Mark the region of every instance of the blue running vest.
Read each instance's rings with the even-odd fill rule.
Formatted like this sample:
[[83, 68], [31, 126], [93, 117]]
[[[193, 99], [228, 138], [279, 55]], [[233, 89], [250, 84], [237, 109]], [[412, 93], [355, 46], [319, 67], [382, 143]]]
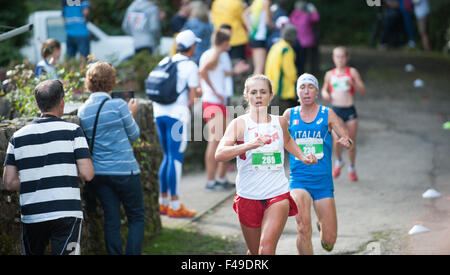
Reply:
[[290, 121], [289, 130], [290, 134], [294, 140], [302, 149], [306, 156], [314, 152], [318, 159], [318, 163], [313, 165], [307, 165], [289, 153], [290, 177], [290, 182], [307, 182], [316, 188], [325, 185], [333, 185], [332, 172], [332, 135], [328, 128], [328, 116], [329, 108], [324, 106], [319, 105], [319, 111], [315, 119], [310, 123], [306, 123], [301, 119], [300, 112], [301, 105], [291, 108], [290, 113]]

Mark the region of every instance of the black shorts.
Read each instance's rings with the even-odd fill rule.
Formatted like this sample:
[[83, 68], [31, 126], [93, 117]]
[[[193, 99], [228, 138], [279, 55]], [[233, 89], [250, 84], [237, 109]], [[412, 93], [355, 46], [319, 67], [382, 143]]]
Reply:
[[266, 48], [266, 44], [267, 44], [266, 40], [255, 40], [251, 39], [249, 44], [251, 48]]
[[238, 45], [240, 46], [235, 46], [230, 48], [229, 54], [231, 59], [240, 59], [244, 60], [245, 58], [245, 45]]
[[51, 243], [51, 250], [53, 255], [80, 255], [80, 239], [81, 235], [82, 219], [73, 217], [67, 217], [59, 219], [35, 223], [22, 223], [22, 239], [24, 254], [27, 255], [43, 255], [49, 243]]
[[332, 106], [333, 111], [345, 122], [351, 120], [358, 118], [356, 110], [354, 106], [348, 107], [340, 107]]

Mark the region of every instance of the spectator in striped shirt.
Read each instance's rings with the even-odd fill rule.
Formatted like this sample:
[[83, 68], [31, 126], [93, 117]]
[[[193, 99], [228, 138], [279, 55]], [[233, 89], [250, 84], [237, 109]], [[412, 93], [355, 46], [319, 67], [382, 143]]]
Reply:
[[80, 254], [80, 240], [83, 215], [82, 210], [78, 177], [85, 181], [91, 180], [95, 174], [90, 157], [88, 145], [82, 130], [78, 125], [61, 120], [64, 108], [64, 92], [62, 83], [58, 80], [46, 80], [39, 84], [34, 91], [35, 98], [42, 115], [30, 124], [25, 126], [13, 134], [10, 140], [4, 165], [3, 182], [5, 189], [12, 191], [20, 191], [21, 219], [23, 225], [22, 242], [25, 255], [43, 254], [51, 239], [52, 254]]
[[92, 93], [88, 99], [78, 112], [82, 127], [88, 140], [92, 140], [93, 128], [97, 113], [101, 103], [106, 100], [99, 115], [92, 155], [92, 159], [95, 170], [95, 176], [92, 182], [95, 192], [104, 208], [104, 225], [106, 246], [109, 254], [122, 254], [122, 244], [120, 232], [121, 222], [120, 204], [123, 203], [129, 226], [126, 250], [126, 254], [141, 254], [145, 220], [142, 186], [140, 179], [140, 170], [133, 151], [130, 141], [137, 141], [140, 135], [140, 129], [133, 117], [138, 108], [137, 101], [133, 98], [128, 103], [122, 99], [116, 98], [112, 99], [110, 95], [117, 82], [116, 71], [110, 64], [103, 62], [97, 62], [90, 65], [86, 73], [85, 82], [86, 89]]

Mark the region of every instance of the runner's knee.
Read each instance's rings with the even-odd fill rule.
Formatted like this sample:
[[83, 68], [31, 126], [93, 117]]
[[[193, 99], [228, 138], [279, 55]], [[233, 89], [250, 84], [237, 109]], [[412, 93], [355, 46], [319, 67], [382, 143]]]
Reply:
[[276, 244], [271, 243], [273, 242], [266, 241], [262, 241], [259, 248], [259, 255], [271, 255], [275, 254], [275, 252]]
[[302, 221], [304, 222], [297, 223], [297, 229], [300, 236], [307, 239], [310, 239], [312, 236], [311, 222], [306, 221]]

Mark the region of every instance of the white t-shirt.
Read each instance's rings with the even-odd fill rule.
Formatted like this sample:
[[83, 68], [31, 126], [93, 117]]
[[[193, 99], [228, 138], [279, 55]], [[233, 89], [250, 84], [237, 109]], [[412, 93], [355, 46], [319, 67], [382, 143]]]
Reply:
[[289, 183], [284, 171], [284, 142], [283, 131], [279, 122], [279, 117], [271, 115], [271, 122], [258, 124], [252, 120], [249, 114], [241, 116], [245, 121], [244, 143], [251, 141], [260, 135], [268, 136], [272, 139], [270, 143], [255, 149], [248, 151], [244, 154], [237, 156], [237, 167], [238, 173], [236, 179], [236, 191], [239, 196], [249, 199], [258, 200], [269, 199], [289, 192]]
[[48, 79], [58, 79], [58, 75], [55, 67], [49, 64], [48, 63], [44, 58], [37, 63], [36, 68], [35, 74], [37, 74], [36, 76], [40, 77], [43, 73]]
[[[177, 92], [180, 94], [175, 102], [167, 105], [157, 103], [153, 101], [153, 109], [154, 117], [167, 116], [186, 122], [190, 122], [189, 99], [189, 88], [195, 88], [199, 87], [198, 71], [198, 67], [196, 63], [188, 58], [187, 56], [177, 53], [172, 57], [172, 61], [176, 61], [187, 60], [177, 63]], [[166, 57], [159, 63], [160, 65], [168, 62], [169, 58], [170, 57]]]
[[[231, 76], [226, 76], [225, 73], [232, 71], [232, 65], [230, 57], [228, 52], [222, 52], [219, 57], [218, 63], [217, 67], [213, 70], [208, 71], [208, 76], [212, 85], [214, 89], [217, 93], [225, 98], [229, 97], [233, 95], [233, 84]], [[200, 82], [202, 90], [202, 102], [214, 103], [219, 104], [223, 104], [220, 100], [212, 91], [211, 87], [207, 84], [205, 80], [201, 79]], [[213, 49], [211, 48], [203, 53], [200, 59], [199, 64], [200, 67], [204, 66], [205, 61], [206, 63], [207, 56], [212, 54]]]

